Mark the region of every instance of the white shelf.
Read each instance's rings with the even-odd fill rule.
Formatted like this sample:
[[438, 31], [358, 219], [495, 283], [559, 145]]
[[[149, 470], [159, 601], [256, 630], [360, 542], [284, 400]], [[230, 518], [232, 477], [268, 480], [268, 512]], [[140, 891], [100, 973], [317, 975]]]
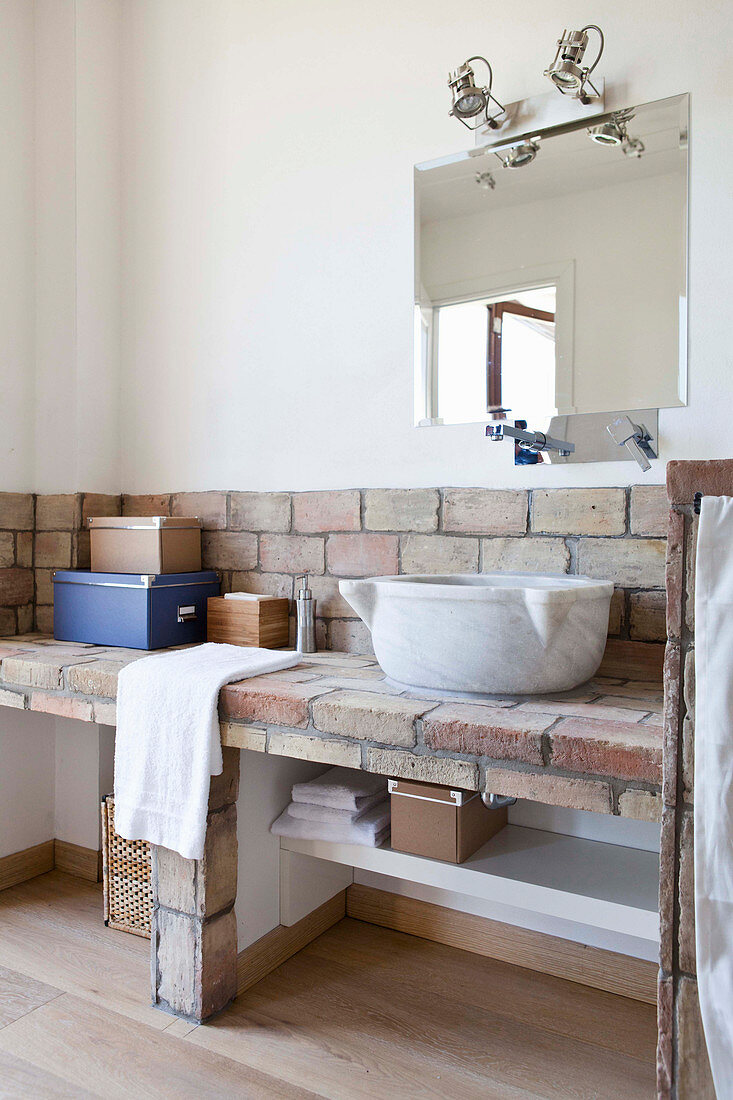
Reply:
[[517, 826], [508, 826], [460, 866], [394, 851], [390, 847], [376, 848], [318, 840], [281, 839], [281, 849], [459, 893], [656, 942], [658, 938], [658, 857], [657, 853]]

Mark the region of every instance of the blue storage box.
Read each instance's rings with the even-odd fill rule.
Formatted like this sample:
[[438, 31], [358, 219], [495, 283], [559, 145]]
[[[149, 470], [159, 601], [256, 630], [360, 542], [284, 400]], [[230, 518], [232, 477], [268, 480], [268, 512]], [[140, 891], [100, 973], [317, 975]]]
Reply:
[[217, 574], [212, 571], [172, 574], [146, 575], [93, 572], [82, 570], [59, 570], [54, 573], [54, 639], [147, 650], [206, 641], [207, 597], [219, 595], [220, 586]]

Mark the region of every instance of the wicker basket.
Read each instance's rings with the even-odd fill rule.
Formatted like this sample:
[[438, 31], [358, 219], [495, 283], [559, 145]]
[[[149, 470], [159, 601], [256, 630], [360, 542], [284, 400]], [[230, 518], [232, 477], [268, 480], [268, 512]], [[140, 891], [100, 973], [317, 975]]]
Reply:
[[150, 939], [151, 929], [152, 899], [150, 846], [147, 842], [139, 840], [128, 841], [119, 836], [114, 828], [114, 799], [109, 795], [101, 804], [103, 845], [104, 919], [107, 926]]

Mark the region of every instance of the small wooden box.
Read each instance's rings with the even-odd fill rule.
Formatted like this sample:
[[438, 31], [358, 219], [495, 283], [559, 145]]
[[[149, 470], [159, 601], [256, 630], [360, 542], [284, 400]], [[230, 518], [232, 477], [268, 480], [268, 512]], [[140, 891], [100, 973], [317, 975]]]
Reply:
[[209, 597], [207, 604], [207, 641], [272, 649], [286, 647], [289, 643], [289, 600], [285, 598], [270, 597], [248, 600], [226, 599], [222, 597]]
[[412, 780], [388, 779], [388, 787], [391, 797], [391, 847], [396, 850], [453, 863], [462, 863], [507, 824], [507, 808], [492, 810], [487, 809], [476, 792], [468, 792]]

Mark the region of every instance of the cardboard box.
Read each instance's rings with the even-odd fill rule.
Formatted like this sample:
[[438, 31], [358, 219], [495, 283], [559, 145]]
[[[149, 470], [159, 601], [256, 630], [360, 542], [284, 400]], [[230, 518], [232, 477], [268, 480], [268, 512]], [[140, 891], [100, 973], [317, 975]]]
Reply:
[[491, 810], [484, 806], [479, 794], [411, 780], [389, 779], [388, 786], [391, 797], [391, 847], [396, 850], [453, 863], [462, 863], [507, 824], [507, 808]]
[[91, 546], [91, 571], [98, 572], [129, 573], [155, 575], [201, 571], [201, 520], [194, 517], [178, 517], [156, 516], [152, 517], [90, 517], [88, 521]]
[[226, 599], [222, 597], [209, 598], [207, 616], [207, 641], [273, 649], [289, 646], [289, 602], [287, 598], [253, 595], [251, 599]]

